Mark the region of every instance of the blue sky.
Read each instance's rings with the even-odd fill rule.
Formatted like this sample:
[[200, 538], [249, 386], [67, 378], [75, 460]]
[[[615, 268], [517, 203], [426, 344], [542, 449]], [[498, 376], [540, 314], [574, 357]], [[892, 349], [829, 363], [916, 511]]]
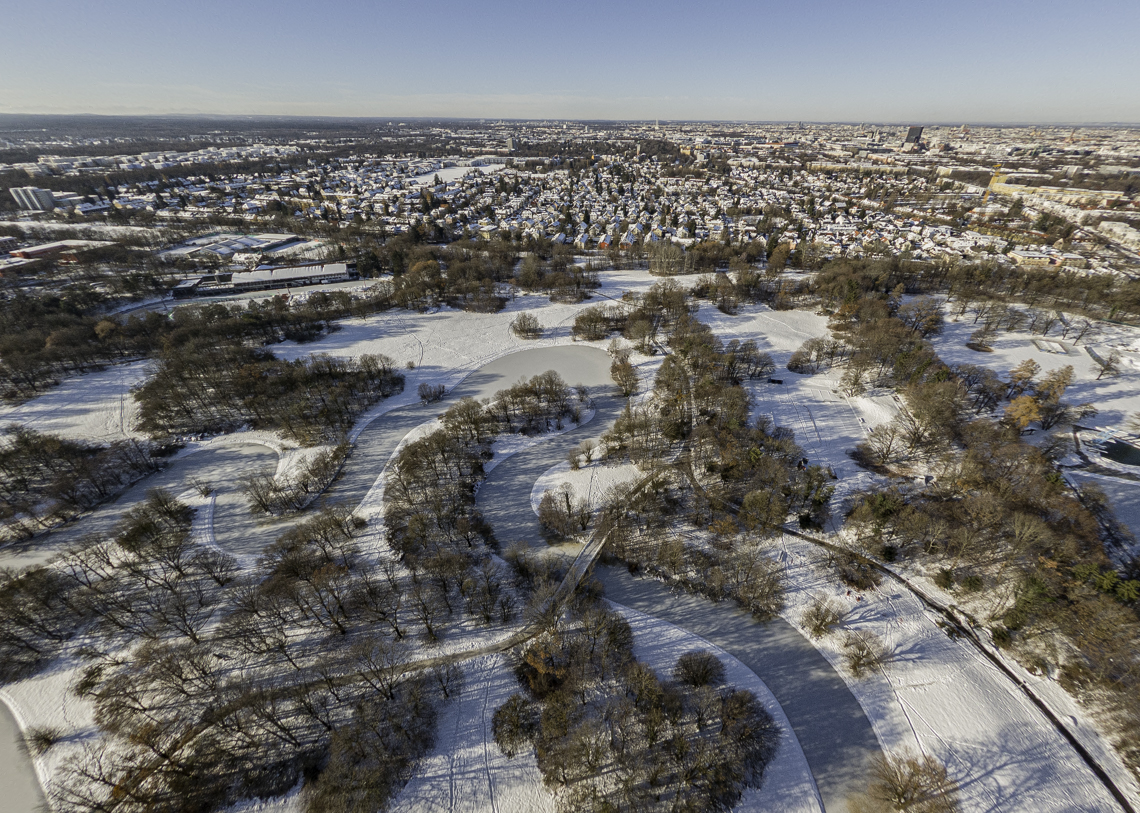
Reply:
[[420, 116], [944, 122], [1140, 121], [1140, 0], [908, 0], [713, 0], [704, 3], [654, 2], [430, 2], [250, 0], [149, 0], [8, 2], [3, 13], [5, 36], [0, 52], [0, 112], [277, 114], [400, 117]]

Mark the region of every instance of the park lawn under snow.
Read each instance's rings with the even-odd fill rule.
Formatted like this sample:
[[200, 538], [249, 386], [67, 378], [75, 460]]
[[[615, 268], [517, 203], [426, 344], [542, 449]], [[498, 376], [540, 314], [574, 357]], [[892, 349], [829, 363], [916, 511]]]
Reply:
[[[775, 552], [785, 562], [789, 578], [787, 619], [796, 625], [812, 594], [834, 595], [852, 610], [845, 626], [878, 632], [896, 654], [886, 673], [855, 681], [842, 666], [839, 634], [817, 644], [849, 682], [886, 750], [922, 750], [944, 760], [961, 785], [965, 810], [1105, 810], [1114, 806], [1101, 785], [1039, 711], [968, 644], [948, 638], [913, 596], [890, 581], [858, 601], [839, 585], [809, 543], [785, 537]], [[639, 271], [604, 272], [602, 295], [575, 305], [552, 304], [543, 296], [519, 296], [498, 314], [474, 314], [444, 309], [428, 314], [394, 311], [342, 322], [342, 330], [310, 345], [280, 344], [271, 349], [282, 358], [295, 358], [317, 351], [344, 358], [382, 351], [401, 365], [413, 361], [404, 393], [379, 404], [358, 422], [353, 438], [375, 417], [416, 400], [420, 381], [452, 386], [491, 360], [516, 351], [571, 343], [570, 326], [578, 312], [629, 290], [643, 290], [659, 280]], [[704, 302], [699, 315], [723, 339], [753, 339], [774, 358], [783, 385], [751, 384], [757, 408], [793, 430], [812, 461], [834, 466], [842, 488], [863, 476], [846, 470], [846, 453], [872, 426], [890, 418], [895, 409], [890, 397], [847, 399], [834, 395], [835, 376], [798, 376], [783, 369], [789, 356], [807, 337], [827, 334], [825, 318], [803, 311], [774, 312], [762, 306], [748, 306], [735, 316], [724, 315]], [[22, 406], [0, 408], [2, 419], [80, 439], [113, 439], [129, 432], [130, 387], [145, 376], [145, 362], [81, 376]], [[1120, 378], [1095, 381], [1096, 366], [1082, 349], [1064, 356], [1041, 353], [1026, 334], [1005, 334], [995, 341], [995, 353], [976, 353], [963, 345], [974, 328], [966, 318], [933, 340], [945, 362], [987, 365], [1004, 374], [1024, 358], [1035, 358], [1045, 371], [1072, 363], [1077, 375], [1066, 399], [1095, 402], [1102, 411], [1096, 422], [1112, 426], [1140, 407], [1140, 392], [1129, 366]], [[23, 726], [56, 726], [71, 736], [34, 761], [40, 777], [48, 780], [84, 739], [96, 735], [89, 704], [67, 691], [78, 675], [75, 661], [62, 660], [55, 668], [4, 688]], [[463, 700], [450, 706], [439, 734], [442, 749], [451, 731], [462, 732], [463, 742], [487, 741], [493, 694], [506, 669], [486, 658], [471, 670]], [[486, 795], [460, 794], [450, 799], [491, 799], [491, 790], [501, 788], [493, 809], [516, 809], [504, 803], [515, 798], [520, 810], [550, 800], [528, 769], [512, 768], [514, 778], [497, 787], [475, 753], [473, 773], [456, 776], [487, 788]], [[1056, 708], [1064, 708], [1081, 737], [1097, 751], [1119, 785], [1140, 799], [1133, 781], [1073, 701], [1052, 681], [1025, 675]], [[533, 310], [548, 332], [540, 341], [519, 341], [508, 328], [515, 314]], [[249, 432], [212, 443], [261, 443], [282, 454], [279, 476], [299, 457], [277, 438]], [[449, 635], [436, 650], [465, 649], [487, 642], [489, 630], [471, 628]], [[373, 518], [382, 512], [382, 490], [373, 489], [358, 509]], [[658, 360], [636, 357], [648, 386]], [[195, 537], [209, 544], [208, 519], [196, 520]], [[1132, 348], [1136, 341], [1123, 334], [1099, 340]], [[209, 500], [200, 506], [199, 515], [209, 513]]]
[[[830, 596], [848, 612], [840, 629], [814, 643], [847, 682], [869, 718], [882, 747], [890, 753], [929, 753], [944, 763], [960, 788], [964, 811], [1100, 811], [1116, 809], [1115, 801], [1070, 745], [1017, 687], [966, 641], [951, 639], [914, 595], [894, 581], [884, 580], [878, 589], [862, 592], [847, 589], [825, 563], [825, 553], [805, 541], [784, 535], [770, 551], [784, 565], [788, 579], [787, 607], [780, 615], [806, 633], [799, 621], [814, 595]], [[1140, 789], [1093, 724], [1053, 680], [1023, 673], [1022, 677], [1049, 701], [1136, 804], [1140, 799]], [[858, 680], [843, 666], [842, 639], [844, 630], [868, 630], [880, 636], [893, 655], [885, 670]]]
[[130, 389], [145, 380], [150, 362], [139, 361], [131, 363], [111, 366], [103, 370], [66, 379], [57, 387], [25, 403], [0, 405], [0, 425], [19, 424], [38, 432], [56, 434], [69, 439], [102, 442], [144, 437], [133, 428], [138, 409]]
[[[957, 321], [948, 315], [942, 333], [929, 339], [943, 361], [949, 365], [972, 364], [992, 369], [1006, 380], [1013, 367], [1030, 358], [1042, 367], [1038, 378], [1051, 371], [1070, 365], [1074, 368], [1074, 378], [1063, 399], [1070, 403], [1092, 403], [1098, 410], [1098, 415], [1085, 421], [1085, 425], [1120, 427], [1129, 415], [1140, 410], [1140, 331], [1126, 326], [1099, 323], [1103, 330], [1099, 336], [1077, 345], [1054, 336], [1043, 337], [1025, 332], [1000, 333], [992, 342], [993, 352], [978, 352], [966, 347], [969, 337], [981, 325], [973, 323], [973, 312], [968, 312]], [[1115, 349], [1121, 354], [1121, 374], [1117, 377], [1105, 376], [1098, 381], [1099, 367], [1087, 353], [1086, 345], [1105, 358]], [[1039, 350], [1033, 340], [1043, 338], [1051, 344], [1064, 344], [1065, 353], [1052, 353]]]
[[530, 496], [531, 507], [537, 516], [540, 502], [544, 493], [567, 486], [573, 500], [583, 500], [591, 513], [602, 507], [614, 487], [635, 481], [645, 475], [633, 464], [607, 465], [597, 462], [586, 464], [575, 470], [571, 469], [570, 462], [566, 461], [551, 467], [536, 480]]

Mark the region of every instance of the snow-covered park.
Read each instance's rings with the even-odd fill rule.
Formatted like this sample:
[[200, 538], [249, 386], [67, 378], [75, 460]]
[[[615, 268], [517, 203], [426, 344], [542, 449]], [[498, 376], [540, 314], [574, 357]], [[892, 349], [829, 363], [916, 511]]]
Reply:
[[[873, 735], [873, 745], [889, 753], [930, 754], [946, 765], [968, 811], [1103, 811], [1117, 804], [1064, 737], [1017, 686], [968, 642], [948, 636], [938, 617], [904, 586], [889, 582], [860, 594], [838, 584], [818, 548], [802, 538], [781, 536], [768, 544], [789, 585], [782, 622], [823, 658], [825, 676], [850, 695]], [[608, 369], [607, 342], [582, 342], [570, 335], [575, 317], [585, 308], [646, 290], [659, 280], [642, 270], [604, 271], [602, 288], [586, 303], [556, 305], [543, 296], [519, 294], [499, 313], [478, 314], [444, 308], [427, 314], [395, 310], [341, 322], [338, 330], [310, 344], [275, 344], [273, 353], [286, 360], [319, 353], [346, 359], [379, 352], [392, 358], [407, 377], [404, 390], [360, 417], [349, 438], [362, 445], [356, 477], [360, 499], [350, 507], [370, 523], [364, 548], [383, 557], [384, 466], [407, 444], [437, 428], [439, 407], [419, 407], [419, 384], [444, 385], [449, 393], [485, 397], [553, 363], [569, 384], [586, 383], [600, 393]], [[698, 315], [722, 340], [752, 340], [776, 362], [772, 379], [747, 382], [753, 411], [792, 431], [811, 462], [830, 467], [837, 477], [837, 496], [853, 490], [869, 478], [847, 454], [870, 430], [895, 416], [901, 402], [887, 391], [851, 397], [841, 394], [836, 370], [805, 377], [785, 369], [790, 355], [808, 338], [828, 335], [827, 318], [808, 311], [774, 311], [762, 305], [747, 305], [731, 316], [703, 303]], [[490, 733], [493, 712], [520, 687], [506, 655], [495, 652], [466, 660], [462, 690], [441, 711], [435, 744], [390, 808], [399, 811], [526, 813], [556, 809], [532, 754], [504, 757]], [[77, 652], [72, 651], [37, 676], [0, 687], [0, 698], [10, 711], [0, 716], [0, 813], [29, 813], [39, 801], [37, 786], [53, 791], [64, 761], [98, 734], [91, 702], [70, 691], [84, 668]], [[176, 459], [178, 480], [170, 486], [194, 508], [194, 541], [223, 549], [242, 538], [249, 546], [235, 551], [243, 569], [257, 567], [257, 543], [270, 540], [277, 527], [221, 521], [239, 513], [236, 480], [249, 468], [268, 465], [278, 479], [288, 478], [314, 453], [269, 432], [241, 432], [191, 441]], [[814, 766], [777, 691], [731, 650], [697, 631], [615, 601], [612, 606], [632, 625], [637, 657], [666, 674], [680, 653], [704, 647], [722, 658], [731, 684], [754, 692], [781, 729], [780, 745], [760, 787], [747, 790], [737, 810], [820, 811], [825, 805]], [[986, 354], [965, 347], [974, 326], [964, 317], [931, 339], [944, 362], [987, 366], [1003, 375], [1029, 357], [1047, 371], [1072, 364], [1076, 374], [1068, 398], [1097, 404], [1097, 424], [1118, 426], [1140, 408], [1140, 333], [1114, 325], [1098, 337], [1096, 347], [1124, 358], [1120, 376], [1097, 380], [1098, 366], [1082, 346], [1059, 342], [1062, 352], [1043, 352], [1028, 333], [1003, 334]], [[75, 378], [22, 405], [0, 407], [0, 420], [71, 438], [100, 442], [138, 437], [131, 389], [146, 379], [149, 362], [132, 362]], [[532, 518], [545, 491], [566, 488], [594, 510], [613, 487], [641, 476], [633, 464], [608, 465], [587, 459], [573, 468], [561, 452], [537, 468], [527, 498], [509, 509]], [[845, 667], [837, 636], [809, 639], [801, 619], [812, 598], [832, 597], [845, 611], [842, 629], [875, 631], [894, 653], [888, 668], [857, 678]], [[1097, 722], [1047, 677], [1031, 675], [1010, 661], [1097, 759], [1135, 806], [1140, 806], [1140, 790]], [[607, 428], [587, 409], [580, 424], [535, 437], [509, 436], [497, 442], [485, 469], [506, 471], [537, 450], [572, 442], [559, 434], [600, 435]], [[1138, 485], [1112, 477], [1071, 471], [1070, 478], [1101, 483], [1123, 522], [1140, 532]], [[261, 455], [212, 478], [215, 492], [205, 497], [193, 491], [196, 459], [248, 446]], [[523, 627], [521, 622], [492, 631], [466, 626], [432, 650], [436, 656], [483, 650]], [[31, 757], [15, 748], [17, 738], [34, 727], [63, 732], [57, 746]], [[648, 397], [661, 357], [633, 353], [642, 401]], [[302, 796], [296, 791], [279, 799], [241, 805], [243, 811], [300, 811]], [[534, 314], [545, 329], [541, 339], [526, 342], [509, 327], [522, 311]], [[19, 551], [0, 550], [0, 567], [27, 563]], [[445, 180], [471, 168], [440, 170]]]

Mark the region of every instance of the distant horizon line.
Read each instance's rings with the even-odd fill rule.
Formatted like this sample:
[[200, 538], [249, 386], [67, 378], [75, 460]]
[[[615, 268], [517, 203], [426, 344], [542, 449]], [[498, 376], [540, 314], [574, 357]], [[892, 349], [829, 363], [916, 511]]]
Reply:
[[638, 118], [622, 119], [547, 117], [473, 116], [454, 116], [340, 115], [204, 113], [62, 113], [0, 112], [0, 119], [12, 117], [118, 119], [207, 119], [221, 121], [256, 120], [372, 122], [382, 121], [489, 122], [531, 123], [548, 122], [587, 124], [716, 124], [783, 125], [913, 126], [938, 127], [981, 126], [1000, 128], [1027, 127], [1117, 127], [1140, 128], [1140, 122], [1118, 121], [993, 121], [964, 119], [944, 120], [847, 120], [799, 119], [677, 118]]

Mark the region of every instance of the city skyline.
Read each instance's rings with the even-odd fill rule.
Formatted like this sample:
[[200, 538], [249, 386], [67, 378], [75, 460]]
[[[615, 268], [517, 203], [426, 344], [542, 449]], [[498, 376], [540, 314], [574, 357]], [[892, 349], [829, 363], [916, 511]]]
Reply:
[[556, 119], [1036, 123], [1140, 122], [1140, 57], [1128, 40], [1140, 24], [1140, 7], [1118, 0], [1086, 4], [1079, 15], [1062, 3], [965, 2], [949, 10], [881, 0], [856, 7], [827, 0], [793, 8], [766, 3], [721, 2], [695, 11], [683, 3], [630, 4], [614, 9], [590, 1], [567, 11], [506, 1], [479, 7], [447, 2], [429, 8], [342, 0], [325, 6], [319, 19], [298, 3], [196, 4], [195, 15], [123, 0], [97, 6], [52, 2], [9, 10], [11, 31], [50, 31], [49, 51], [41, 38], [13, 39], [0, 56], [0, 72], [11, 78], [0, 91], [0, 113]]

